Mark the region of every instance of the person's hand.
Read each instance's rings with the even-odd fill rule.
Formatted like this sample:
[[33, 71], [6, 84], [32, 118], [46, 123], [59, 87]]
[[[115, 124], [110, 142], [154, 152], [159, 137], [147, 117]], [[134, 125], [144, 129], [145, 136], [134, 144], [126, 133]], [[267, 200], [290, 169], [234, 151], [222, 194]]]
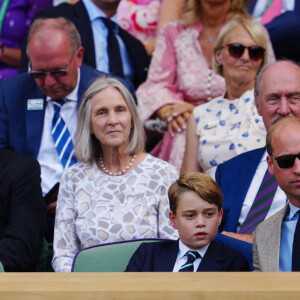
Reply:
[[252, 243], [253, 239], [253, 235], [251, 234], [240, 234], [232, 232], [222, 231], [221, 233], [227, 236], [237, 239], [250, 243]]
[[168, 123], [168, 130], [171, 136], [174, 136], [176, 132], [181, 132], [185, 130], [187, 126], [187, 122], [193, 110], [194, 107], [195, 106], [189, 103], [184, 102], [178, 104], [168, 105], [164, 106], [158, 110], [157, 114], [160, 118]]

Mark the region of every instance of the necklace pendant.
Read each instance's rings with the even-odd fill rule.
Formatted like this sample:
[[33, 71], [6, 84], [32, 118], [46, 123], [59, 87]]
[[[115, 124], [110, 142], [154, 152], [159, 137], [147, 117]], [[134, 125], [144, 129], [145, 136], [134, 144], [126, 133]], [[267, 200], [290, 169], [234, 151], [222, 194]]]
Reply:
[[214, 43], [216, 41], [216, 37], [212, 36], [211, 35], [208, 39], [210, 43]]

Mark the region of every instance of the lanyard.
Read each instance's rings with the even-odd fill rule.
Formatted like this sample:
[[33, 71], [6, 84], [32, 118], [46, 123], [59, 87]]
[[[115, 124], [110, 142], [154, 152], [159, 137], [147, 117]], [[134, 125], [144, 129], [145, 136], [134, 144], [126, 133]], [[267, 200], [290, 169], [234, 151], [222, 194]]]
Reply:
[[262, 16], [264, 14], [271, 4], [272, 4], [273, 0], [269, 0], [265, 6], [263, 12], [259, 15]]
[[8, 5], [9, 5], [10, 0], [4, 0], [1, 7], [0, 12], [0, 36], [1, 38], [2, 28], [3, 22], [4, 20]]

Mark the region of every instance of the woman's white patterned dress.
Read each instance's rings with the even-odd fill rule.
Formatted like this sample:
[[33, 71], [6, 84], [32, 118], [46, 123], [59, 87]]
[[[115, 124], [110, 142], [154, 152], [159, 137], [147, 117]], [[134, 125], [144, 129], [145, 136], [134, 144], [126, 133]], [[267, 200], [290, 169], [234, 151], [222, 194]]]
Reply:
[[169, 187], [178, 177], [177, 172], [173, 166], [148, 154], [143, 161], [131, 171], [121, 176], [110, 176], [99, 171], [96, 163], [89, 165], [81, 162], [74, 165], [65, 171], [61, 181], [57, 205], [54, 240], [54, 255], [52, 264], [55, 271], [67, 272], [71, 270], [73, 258], [80, 249], [98, 244], [143, 238], [167, 238], [174, 239], [178, 237], [177, 233], [171, 226], [168, 219], [169, 205], [167, 193]]

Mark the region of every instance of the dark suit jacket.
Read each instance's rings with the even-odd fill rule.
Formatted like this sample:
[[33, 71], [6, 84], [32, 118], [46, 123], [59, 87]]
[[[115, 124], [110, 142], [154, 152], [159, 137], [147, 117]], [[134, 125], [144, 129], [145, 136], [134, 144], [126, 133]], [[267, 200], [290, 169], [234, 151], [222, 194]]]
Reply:
[[[179, 245], [178, 241], [168, 241], [164, 242], [142, 243], [133, 255], [125, 271], [136, 272], [172, 272], [175, 264], [179, 249]], [[236, 250], [220, 245], [216, 242], [212, 241], [197, 270], [197, 272], [206, 271], [249, 271], [249, 265], [246, 259]]]
[[[275, 18], [270, 22], [265, 25], [265, 26], [268, 31], [275, 55], [277, 60], [280, 59], [288, 59], [300, 63], [300, 0], [295, 0], [294, 11], [287, 11]], [[248, 0], [247, 7], [250, 14], [252, 14], [256, 4], [257, 0]]]
[[[85, 50], [83, 62], [93, 67], [96, 67], [94, 41], [92, 29], [87, 11], [82, 1], [80, 1], [73, 5], [63, 3], [57, 6], [44, 9], [36, 14], [35, 18], [47, 18], [64, 17], [73, 22], [80, 34], [82, 41], [82, 45]], [[146, 80], [148, 68], [150, 63], [150, 58], [147, 54], [145, 49], [141, 42], [119, 27], [119, 33], [126, 46], [133, 68], [134, 73], [133, 84], [137, 87]], [[23, 48], [22, 57], [22, 65], [19, 71], [25, 72], [27, 69], [28, 61]]]
[[[8, 148], [16, 152], [25, 154], [34, 158], [37, 158], [41, 141], [44, 122], [44, 118], [46, 103], [46, 96], [42, 94], [42, 93], [31, 76], [26, 73], [23, 73], [0, 83], [0, 148]], [[102, 74], [103, 74], [88, 66], [82, 64], [78, 95], [78, 108], [80, 104], [82, 96], [94, 78]], [[28, 110], [27, 105], [29, 99], [42, 99], [44, 104], [42, 110]]]
[[40, 185], [40, 167], [36, 160], [10, 151], [6, 149], [0, 149], [0, 260], [4, 267], [4, 271], [33, 271], [39, 255], [41, 248], [44, 230], [46, 214], [46, 210]]
[[223, 231], [236, 232], [237, 227], [243, 203], [254, 175], [264, 153], [266, 149], [265, 147], [243, 153], [219, 165], [218, 165], [215, 176], [216, 181], [220, 187], [223, 195], [223, 212], [224, 210], [222, 221], [219, 227], [219, 232]]

